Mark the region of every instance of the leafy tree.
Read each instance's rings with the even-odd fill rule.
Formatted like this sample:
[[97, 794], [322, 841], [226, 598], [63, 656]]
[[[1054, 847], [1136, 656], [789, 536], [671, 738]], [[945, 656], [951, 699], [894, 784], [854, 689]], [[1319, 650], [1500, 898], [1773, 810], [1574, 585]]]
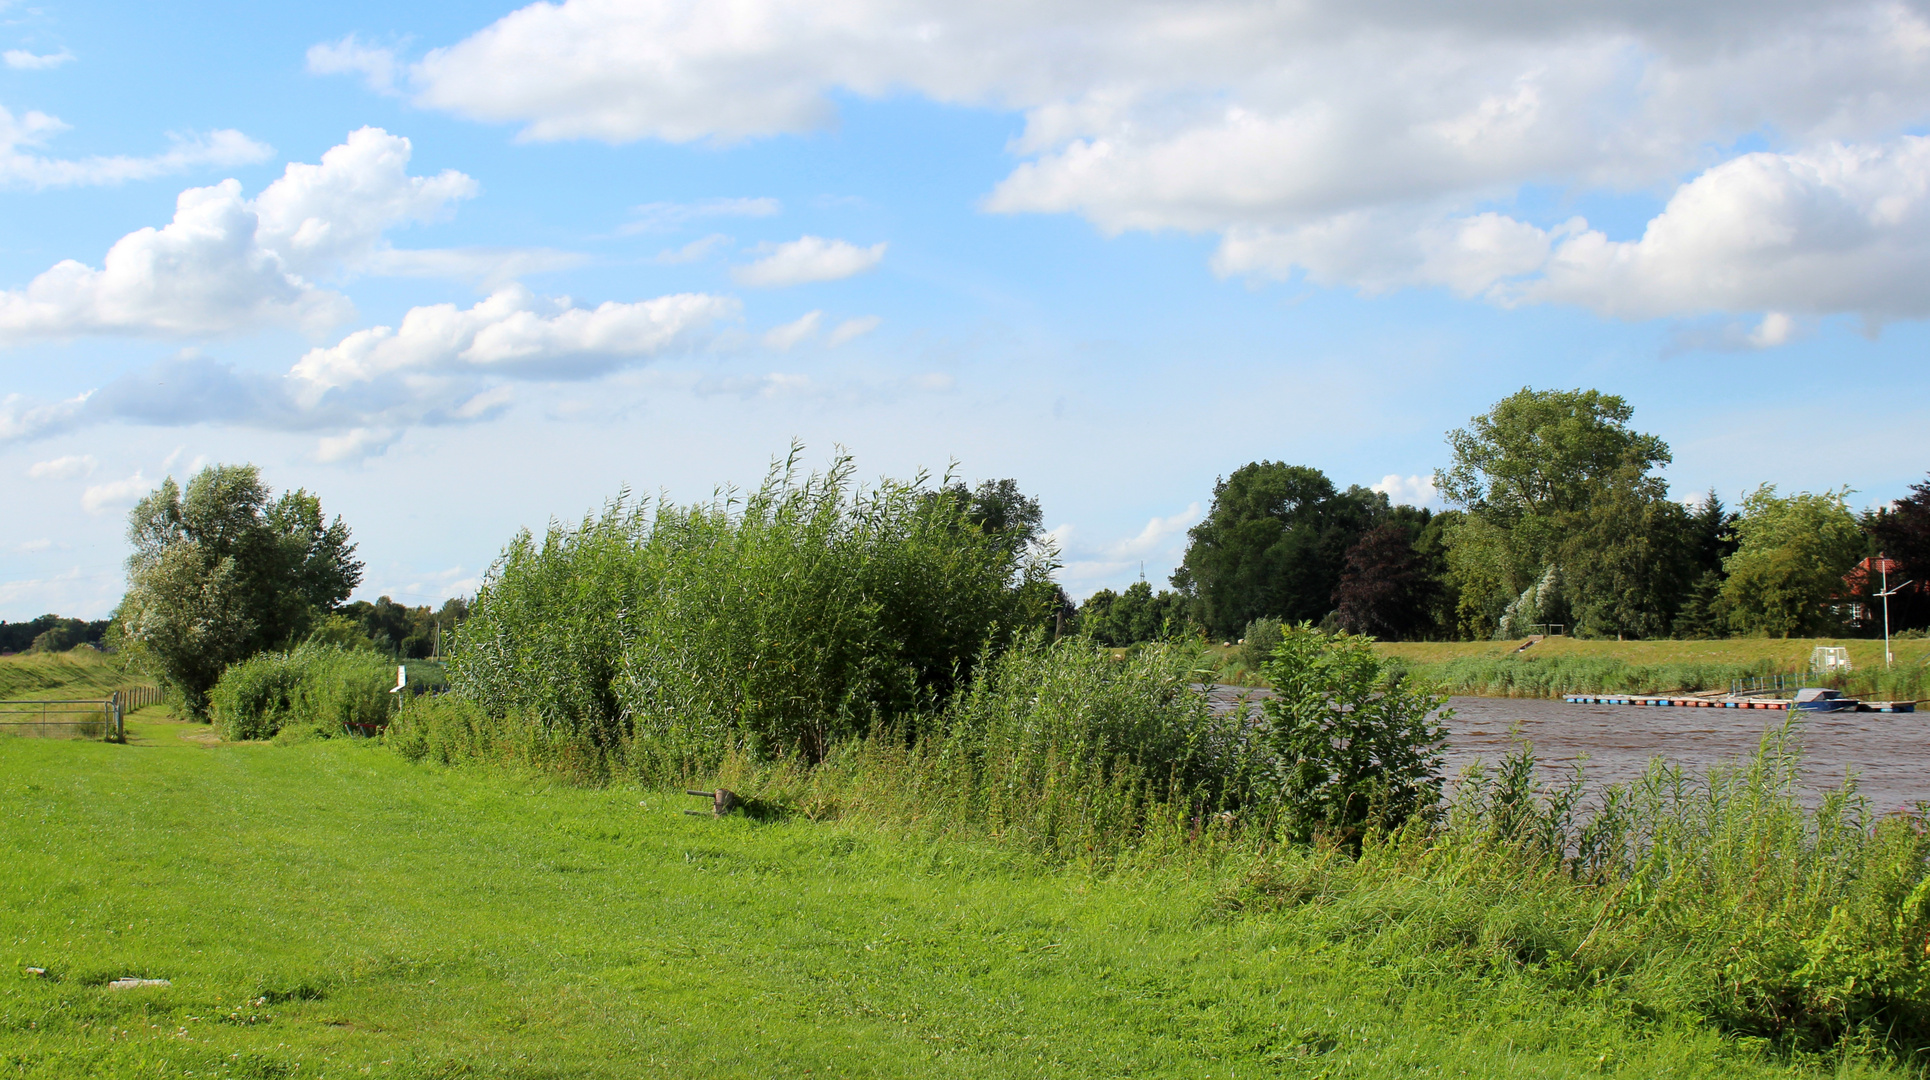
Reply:
[[1415, 547], [1415, 540], [1427, 522], [1427, 511], [1419, 511], [1420, 522], [1388, 521], [1364, 532], [1347, 553], [1340, 582], [1334, 597], [1340, 626], [1348, 632], [1404, 641], [1426, 635], [1433, 627], [1433, 606], [1440, 589], [1440, 580], [1430, 559]]
[[1014, 479], [984, 480], [973, 488], [961, 482], [949, 484], [930, 493], [930, 498], [951, 500], [961, 509], [963, 519], [990, 534], [1003, 538], [1011, 551], [1016, 554], [1039, 539], [1043, 532], [1043, 517], [1040, 502], [1022, 493]]
[[1093, 594], [1079, 610], [1079, 628], [1099, 644], [1113, 647], [1122, 647], [1169, 637], [1183, 630], [1189, 623], [1187, 598], [1177, 592], [1162, 590], [1155, 595], [1149, 583], [1142, 580], [1131, 585], [1122, 593], [1102, 589]]
[[1448, 538], [1449, 572], [1458, 591], [1458, 620], [1463, 634], [1483, 637], [1495, 631], [1503, 614], [1557, 566], [1564, 582], [1562, 596], [1586, 633], [1649, 636], [1665, 632], [1689, 577], [1676, 563], [1687, 555], [1678, 535], [1687, 525], [1653, 469], [1671, 462], [1670, 450], [1662, 440], [1629, 428], [1632, 409], [1622, 398], [1593, 391], [1538, 391], [1526, 387], [1449, 435], [1453, 465], [1436, 473], [1436, 486], [1466, 514]]
[[1441, 709], [1445, 697], [1408, 680], [1374, 651], [1371, 638], [1349, 634], [1325, 635], [1304, 624], [1289, 628], [1263, 671], [1275, 693], [1262, 704], [1267, 737], [1276, 755], [1288, 808], [1285, 831], [1302, 842], [1324, 836], [1344, 843], [1354, 842], [1367, 827], [1397, 828], [1438, 801], [1442, 783], [1444, 722], [1452, 713]]
[[1736, 629], [1782, 637], [1807, 633], [1826, 633], [1839, 627], [1841, 622], [1827, 606], [1845, 591], [1844, 577], [1864, 552], [1864, 539], [1856, 517], [1846, 506], [1847, 489], [1778, 497], [1773, 485], [1764, 484], [1746, 496], [1736, 530], [1738, 549], [1724, 561], [1727, 577], [1722, 590], [1731, 623]]
[[1565, 579], [1569, 622], [1578, 636], [1652, 638], [1669, 636], [1674, 617], [1692, 583], [1696, 557], [1692, 519], [1683, 505], [1667, 498], [1659, 483], [1624, 473], [1598, 485], [1586, 513], [1568, 525], [1557, 559]]
[[1687, 570], [1690, 580], [1672, 625], [1672, 636], [1687, 639], [1708, 639], [1726, 636], [1728, 628], [1726, 604], [1723, 600], [1724, 564], [1737, 548], [1735, 529], [1739, 516], [1724, 505], [1712, 488], [1703, 498], [1691, 517], [1688, 528], [1689, 562]]
[[1359, 536], [1390, 513], [1387, 497], [1357, 486], [1338, 493], [1329, 479], [1317, 469], [1264, 461], [1246, 465], [1216, 484], [1212, 506], [1206, 519], [1189, 531], [1190, 542], [1183, 561], [1172, 577], [1173, 585], [1192, 597], [1194, 616], [1214, 637], [1231, 638], [1255, 618], [1273, 617], [1295, 621], [1318, 620], [1333, 610], [1334, 589], [1338, 586], [1347, 553]]
[[142, 656], [195, 717], [205, 717], [209, 692], [227, 665], [265, 649], [292, 645], [359, 585], [362, 568], [341, 518], [325, 523], [316, 497], [301, 489], [272, 501], [254, 466], [211, 466], [190, 480], [184, 492], [170, 477], [130, 512], [128, 536], [135, 549], [129, 560], [129, 588], [115, 616], [124, 640]]
[[[437, 633], [448, 633], [467, 616], [467, 602], [460, 598], [447, 600], [440, 610], [424, 605], [414, 607], [397, 603], [388, 596], [381, 596], [375, 602], [359, 601], [343, 606], [338, 613], [369, 646], [400, 659], [422, 659], [435, 653]], [[332, 636], [330, 640], [346, 646], [352, 645], [351, 641]]]
[[[1878, 511], [1865, 527], [1878, 551], [1901, 564], [1891, 576], [1893, 585], [1902, 580], [1917, 582], [1930, 589], [1930, 479], [1912, 484], [1909, 495]], [[1891, 602], [1893, 626], [1899, 628], [1920, 628], [1930, 624], [1930, 593], [1921, 588], [1900, 592]]]
[[66, 642], [58, 646], [63, 650], [82, 643], [100, 645], [109, 624], [107, 620], [88, 621], [48, 614], [21, 623], [0, 620], [0, 654], [30, 651], [49, 651], [37, 645], [44, 637], [48, 643]]

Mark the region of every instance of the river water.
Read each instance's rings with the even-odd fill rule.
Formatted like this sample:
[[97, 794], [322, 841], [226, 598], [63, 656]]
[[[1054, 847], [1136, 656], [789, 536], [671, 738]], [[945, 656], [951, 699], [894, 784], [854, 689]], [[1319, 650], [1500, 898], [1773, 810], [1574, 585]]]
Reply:
[[[1766, 729], [1784, 723], [1782, 711], [1569, 704], [1560, 700], [1453, 697], [1445, 769], [1451, 779], [1478, 758], [1493, 764], [1511, 750], [1519, 737], [1531, 740], [1544, 771], [1551, 779], [1565, 777], [1585, 754], [1585, 773], [1591, 786], [1636, 779], [1655, 756], [1697, 771], [1754, 754]], [[1855, 771], [1859, 788], [1877, 812], [1913, 807], [1920, 800], [1930, 800], [1930, 714], [1828, 713], [1805, 717], [1800, 723], [1805, 777], [1811, 789], [1840, 786], [1847, 771]], [[1217, 686], [1213, 697], [1229, 701], [1239, 690]]]

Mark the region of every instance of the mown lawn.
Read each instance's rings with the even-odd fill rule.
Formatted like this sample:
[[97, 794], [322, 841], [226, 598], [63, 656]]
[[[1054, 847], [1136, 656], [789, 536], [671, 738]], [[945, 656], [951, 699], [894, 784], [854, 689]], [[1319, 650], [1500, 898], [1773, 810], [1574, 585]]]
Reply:
[[[1778, 1058], [1709, 1030], [1647, 1021], [1608, 997], [1551, 998], [1531, 979], [1456, 971], [1424, 955], [1393, 965], [1308, 931], [1288, 915], [1233, 915], [1217, 900], [1239, 868], [1195, 865], [1114, 874], [1043, 867], [988, 845], [932, 843], [857, 823], [715, 821], [678, 812], [699, 802], [670, 792], [578, 789], [504, 772], [412, 766], [374, 742], [340, 740], [292, 746], [210, 744], [206, 727], [168, 722], [152, 709], [134, 719], [131, 745], [0, 737], [0, 943], [0, 1076], [1039, 1077], [1739, 1076], [1889, 1075], [1881, 1064]], [[166, 988], [115, 990], [105, 983], [126, 976], [171, 980]]]

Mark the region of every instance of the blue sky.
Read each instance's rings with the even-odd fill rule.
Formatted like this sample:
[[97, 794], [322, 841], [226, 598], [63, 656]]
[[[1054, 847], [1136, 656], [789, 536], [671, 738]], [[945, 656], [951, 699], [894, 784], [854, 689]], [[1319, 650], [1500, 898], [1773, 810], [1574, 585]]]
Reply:
[[579, 517], [624, 487], [682, 500], [753, 482], [797, 438], [815, 463], [846, 446], [865, 475], [1012, 476], [1043, 501], [1074, 595], [1170, 572], [1219, 475], [1267, 457], [1424, 502], [1446, 431], [1522, 385], [1617, 392], [1675, 450], [1675, 493], [1852, 486], [1861, 505], [1897, 497], [1930, 466], [1924, 319], [1930, 303], [1930, 20], [1921, 4], [1518, 5], [1049, 2], [967, 9], [923, 0], [691, 3], [204, 5], [191, 12], [59, 1], [0, 7], [0, 619], [107, 614], [123, 590], [124, 512], [145, 489], [211, 462], [255, 462], [275, 488], [307, 486], [352, 526], [369, 569], [363, 593], [428, 604], [470, 590], [515, 529]]

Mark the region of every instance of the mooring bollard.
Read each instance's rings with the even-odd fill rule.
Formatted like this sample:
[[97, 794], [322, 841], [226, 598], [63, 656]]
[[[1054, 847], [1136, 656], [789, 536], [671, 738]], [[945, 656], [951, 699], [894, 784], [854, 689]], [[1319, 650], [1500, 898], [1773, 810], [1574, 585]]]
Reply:
[[[686, 790], [688, 795], [713, 799], [713, 804], [710, 816], [720, 818], [730, 813], [740, 802], [737, 796], [727, 789], [720, 788], [715, 791]], [[687, 810], [683, 812], [693, 816], [705, 816], [702, 811]]]

